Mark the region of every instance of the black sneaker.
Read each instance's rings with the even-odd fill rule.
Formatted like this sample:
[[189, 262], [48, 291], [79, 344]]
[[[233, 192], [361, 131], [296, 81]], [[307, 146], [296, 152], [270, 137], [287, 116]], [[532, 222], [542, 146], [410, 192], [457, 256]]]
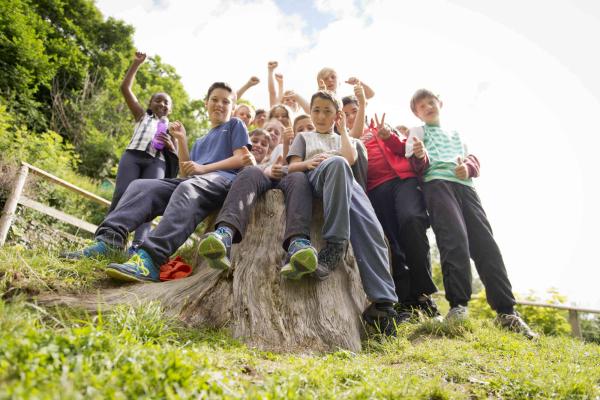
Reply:
[[313, 274], [315, 278], [322, 281], [328, 278], [330, 274], [338, 265], [342, 259], [345, 253], [347, 245], [346, 241], [339, 243], [327, 242], [326, 246], [319, 251], [318, 256], [318, 264], [316, 269]]
[[522, 334], [529, 339], [535, 339], [540, 336], [532, 330], [516, 311], [511, 314], [498, 314], [495, 321], [499, 326], [508, 330], [514, 332]]
[[364, 310], [362, 317], [363, 321], [368, 325], [374, 327], [377, 331], [386, 336], [396, 336], [397, 332], [397, 328], [400, 324], [408, 322], [411, 318], [411, 314], [407, 312], [396, 312], [392, 306], [380, 308], [377, 307], [376, 303], [373, 303]]
[[413, 317], [417, 317], [418, 318], [421, 314], [428, 318], [437, 319], [441, 320], [441, 315], [437, 306], [437, 305], [431, 296], [425, 295], [421, 295], [418, 300], [409, 301], [398, 303], [396, 307], [395, 306], [397, 312], [407, 312], [411, 313]]

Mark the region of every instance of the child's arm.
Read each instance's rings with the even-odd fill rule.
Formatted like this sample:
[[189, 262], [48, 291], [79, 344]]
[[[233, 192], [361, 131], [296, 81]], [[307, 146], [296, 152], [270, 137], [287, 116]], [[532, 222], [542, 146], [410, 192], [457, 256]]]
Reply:
[[412, 150], [412, 155], [410, 156], [409, 161], [415, 173], [420, 176], [424, 175], [425, 172], [429, 166], [429, 160], [427, 152], [422, 141], [418, 137], [414, 136], [410, 137], [410, 135], [408, 140], [412, 139], [413, 143]]
[[178, 121], [169, 124], [169, 132], [176, 141], [176, 148], [180, 164], [181, 163], [186, 162], [190, 160], [190, 158], [187, 141], [186, 131], [184, 125]]
[[355, 98], [356, 97], [358, 101], [358, 108], [353, 127], [349, 135], [359, 140], [363, 134], [365, 126], [365, 114], [366, 102], [364, 89], [362, 85], [358, 82], [354, 87]]
[[269, 99], [270, 109], [274, 106], [279, 103], [277, 101], [278, 97], [276, 93], [274, 81], [274, 70], [278, 65], [278, 61], [269, 61], [268, 64], [268, 83]]
[[131, 66], [128, 70], [120, 87], [126, 103], [128, 107], [134, 116], [135, 120], [138, 121], [143, 117], [145, 110], [139, 102], [137, 98], [132, 91], [132, 86], [137, 72], [140, 66], [142, 65], [146, 58], [146, 54], [142, 52], [136, 52]]
[[351, 77], [345, 82], [352, 85], [357, 85], [355, 84], [360, 83], [364, 89], [366, 99], [370, 99], [370, 98], [374, 97], [375, 93], [368, 85], [363, 82], [361, 82], [358, 78], [354, 77]]
[[236, 93], [238, 101], [241, 98], [245, 92], [251, 87], [257, 85], [260, 81], [258, 77], [254, 76], [253, 76], [249, 78], [249, 79], [242, 87], [238, 89]]
[[286, 160], [289, 150], [290, 145], [294, 139], [294, 132], [292, 127], [285, 127], [283, 132], [282, 134], [283, 138], [283, 142], [282, 151], [283, 160]]
[[283, 79], [283, 75], [280, 73], [276, 73], [275, 72], [274, 77], [277, 82], [278, 88], [277, 102], [276, 104], [282, 104], [283, 100], [283, 95], [284, 91], [283, 87], [284, 87]]
[[293, 92], [294, 97], [296, 101], [304, 111], [305, 113], [310, 115], [310, 108], [309, 104], [306, 99], [305, 100], [302, 96], [295, 92]]
[[462, 157], [458, 157], [457, 162], [458, 165], [455, 169], [455, 173], [458, 178], [464, 180], [475, 177], [478, 177], [480, 173], [480, 164], [478, 159], [474, 155], [470, 154], [463, 160]]
[[238, 148], [233, 151], [233, 156], [223, 160], [209, 164], [202, 165], [192, 161], [188, 161], [181, 163], [181, 168], [184, 176], [200, 175], [215, 171], [237, 169], [244, 167], [242, 166], [256, 165], [256, 162], [248, 147], [244, 146], [245, 147]]
[[349, 135], [347, 131], [346, 124], [346, 118], [344, 112], [340, 110], [338, 113], [338, 119], [336, 123], [338, 130], [340, 133], [341, 143], [340, 154], [346, 159], [350, 166], [354, 165], [356, 161], [357, 157], [357, 152], [355, 146], [351, 143]]
[[289, 164], [288, 171], [289, 173], [296, 172], [303, 172], [315, 169], [322, 161], [328, 158], [328, 155], [324, 154], [319, 154], [308, 160], [302, 160], [302, 158], [298, 156], [291, 156], [289, 160]]

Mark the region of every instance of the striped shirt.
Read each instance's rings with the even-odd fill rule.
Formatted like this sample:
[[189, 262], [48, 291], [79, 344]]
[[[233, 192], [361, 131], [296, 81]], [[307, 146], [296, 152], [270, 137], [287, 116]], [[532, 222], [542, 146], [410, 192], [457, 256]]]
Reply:
[[428, 182], [436, 179], [440, 179], [459, 183], [468, 186], [475, 186], [471, 177], [465, 180], [459, 179], [455, 173], [455, 169], [458, 165], [457, 158], [465, 159], [469, 154], [466, 144], [462, 140], [459, 133], [453, 130], [445, 130], [437, 126], [424, 125], [422, 128], [415, 128], [411, 129], [407, 142], [406, 157], [412, 156], [412, 146], [413, 140], [411, 136], [417, 136], [422, 140], [428, 155], [429, 161], [429, 166], [423, 175], [423, 181]]
[[162, 160], [166, 160], [165, 159], [161, 151], [156, 150], [152, 145], [152, 139], [156, 133], [159, 120], [156, 116], [145, 113], [144, 114], [143, 118], [136, 123], [134, 127], [134, 132], [131, 140], [126, 150], [136, 150], [143, 151], [152, 156], [157, 157]]
[[[333, 133], [322, 134], [315, 132], [303, 132], [297, 135], [289, 149], [287, 157], [289, 163], [290, 156], [298, 156], [305, 160], [310, 159], [316, 155], [322, 153], [328, 153], [341, 156], [341, 139], [340, 135]], [[350, 138], [350, 142], [354, 145], [359, 141], [353, 138]]]

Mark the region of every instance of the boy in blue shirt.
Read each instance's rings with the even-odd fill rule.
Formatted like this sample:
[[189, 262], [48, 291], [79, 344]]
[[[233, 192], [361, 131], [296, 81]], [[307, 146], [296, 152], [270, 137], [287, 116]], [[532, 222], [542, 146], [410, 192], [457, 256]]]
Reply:
[[241, 120], [231, 117], [236, 95], [230, 86], [222, 82], [216, 82], [209, 87], [206, 103], [211, 129], [208, 134], [197, 140], [189, 154], [185, 129], [181, 123], [176, 122], [171, 124], [169, 132], [177, 140], [181, 171], [184, 178], [168, 179], [135, 180], [127, 189], [117, 206], [105, 219], [98, 228], [95, 235], [95, 243], [81, 250], [65, 254], [65, 257], [73, 259], [106, 255], [124, 249], [129, 234], [142, 224], [151, 221], [157, 216], [163, 216], [155, 230], [151, 232], [128, 261], [122, 264], [112, 263], [107, 268], [107, 274], [117, 280], [130, 281], [159, 281], [159, 268], [185, 241], [193, 232], [198, 224], [212, 211], [221, 206], [229, 188], [239, 169], [246, 165], [255, 165], [255, 159], [249, 151], [251, 145], [246, 128]]
[[446, 297], [451, 307], [446, 317], [447, 320], [465, 320], [468, 314], [467, 305], [472, 295], [470, 260], [472, 258], [486, 291], [487, 300], [491, 308], [497, 312], [496, 322], [503, 327], [522, 334], [531, 339], [537, 336], [514, 310], [515, 300], [500, 251], [492, 234], [492, 230], [475, 189], [472, 178], [479, 176], [479, 160], [469, 152], [459, 133], [442, 128], [440, 122], [440, 111], [443, 104], [435, 94], [425, 89], [420, 89], [412, 96], [411, 105], [412, 112], [426, 124], [422, 127], [411, 129], [406, 146], [406, 156], [423, 180], [423, 193], [440, 254]]

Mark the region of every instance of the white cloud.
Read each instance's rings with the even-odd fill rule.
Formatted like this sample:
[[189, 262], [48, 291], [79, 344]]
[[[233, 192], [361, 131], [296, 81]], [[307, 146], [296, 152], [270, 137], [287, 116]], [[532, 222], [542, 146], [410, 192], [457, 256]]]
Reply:
[[[256, 106], [267, 106], [266, 62], [277, 58], [288, 86], [308, 97], [316, 87], [315, 75], [323, 65], [336, 68], [341, 79], [356, 75], [374, 88], [377, 96], [369, 103], [369, 112], [387, 112], [390, 123], [418, 124], [408, 108], [409, 96], [419, 87], [431, 87], [443, 95], [446, 121], [470, 136], [471, 147], [482, 161], [482, 177], [478, 179], [478, 189], [500, 245], [515, 289], [524, 293], [529, 287], [541, 291], [554, 285], [577, 301], [600, 306], [596, 285], [600, 278], [600, 269], [590, 250], [596, 247], [595, 227], [600, 225], [599, 197], [594, 188], [598, 173], [596, 152], [600, 145], [594, 124], [600, 109], [598, 93], [590, 93], [581, 83], [596, 81], [595, 69], [582, 64], [599, 65], [598, 56], [586, 53], [600, 33], [600, 27], [594, 16], [586, 16], [569, 3], [524, 3], [511, 0], [487, 7], [469, 0], [405, 2], [387, 1], [315, 1], [318, 10], [336, 15], [337, 19], [307, 39], [302, 29], [312, 22], [284, 15], [271, 0], [254, 2], [182, 1], [170, 2], [167, 9], [147, 12], [148, 1], [135, 4], [104, 0], [98, 3], [101, 9], [136, 26], [136, 45], [176, 66], [189, 93], [200, 98], [212, 80], [227, 80], [239, 87], [252, 75], [260, 76], [262, 83], [249, 91], [247, 96]], [[340, 94], [349, 94], [352, 88], [342, 83]]]

